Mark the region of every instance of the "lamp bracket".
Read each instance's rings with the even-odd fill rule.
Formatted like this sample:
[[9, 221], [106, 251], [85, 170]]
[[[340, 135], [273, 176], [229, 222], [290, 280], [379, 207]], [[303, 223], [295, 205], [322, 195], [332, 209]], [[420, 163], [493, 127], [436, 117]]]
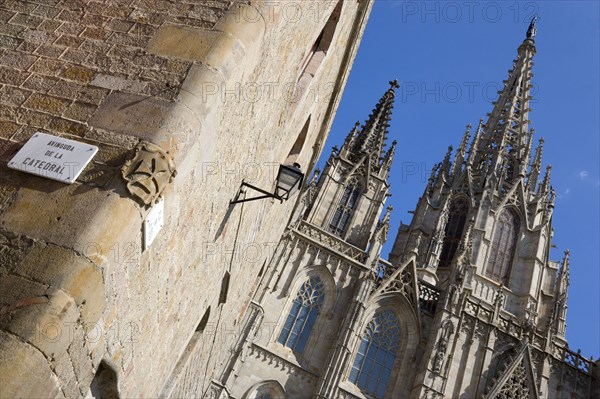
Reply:
[[[273, 198], [278, 199], [283, 204], [283, 199], [275, 194], [264, 190], [243, 181], [242, 182], [240, 189], [234, 200], [230, 201], [230, 205], [262, 199], [269, 198]], [[241, 195], [243, 187], [247, 187], [253, 190], [263, 194], [259, 196], [249, 198], [239, 199], [240, 193]]]

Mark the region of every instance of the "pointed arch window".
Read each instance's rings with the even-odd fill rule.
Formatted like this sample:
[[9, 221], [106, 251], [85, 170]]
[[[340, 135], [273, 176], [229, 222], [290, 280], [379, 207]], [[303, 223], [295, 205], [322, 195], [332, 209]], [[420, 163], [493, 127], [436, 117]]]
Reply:
[[329, 226], [329, 231], [338, 236], [343, 237], [346, 232], [348, 225], [353, 214], [361, 194], [362, 188], [357, 179], [352, 179], [347, 185], [337, 207]]
[[386, 310], [376, 313], [365, 329], [363, 336], [361, 341], [349, 376], [349, 380], [365, 392], [379, 399], [384, 397], [388, 384], [399, 346], [400, 330], [398, 318], [392, 310]]
[[488, 277], [498, 282], [506, 284], [509, 276], [511, 267], [515, 252], [520, 226], [520, 220], [517, 214], [512, 209], [504, 209], [499, 216], [495, 227], [489, 256], [485, 274]]
[[243, 397], [243, 399], [286, 399], [287, 397], [285, 391], [281, 385], [281, 384], [273, 380], [269, 381], [263, 382], [251, 388], [247, 392]]
[[324, 285], [321, 279], [317, 276], [313, 276], [302, 285], [294, 302], [278, 339], [278, 342], [286, 346], [299, 353], [303, 352], [305, 346], [324, 300]]
[[450, 205], [448, 221], [445, 227], [445, 231], [443, 244], [438, 267], [449, 267], [454, 257], [462, 237], [463, 232], [469, 209], [469, 204], [467, 199], [463, 197], [460, 197], [453, 200]]

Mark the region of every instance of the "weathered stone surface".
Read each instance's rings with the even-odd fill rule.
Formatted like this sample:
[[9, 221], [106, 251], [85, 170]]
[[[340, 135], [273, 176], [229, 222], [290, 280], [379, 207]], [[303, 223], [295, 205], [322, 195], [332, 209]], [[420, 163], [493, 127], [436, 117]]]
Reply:
[[[8, 398], [65, 398], [58, 379], [54, 376], [46, 359], [39, 351], [30, 345], [19, 340], [13, 335], [0, 330], [0, 358], [3, 360], [0, 363], [0, 396]], [[15, 384], [14, 381], [22, 381], [23, 383]]]
[[[138, 211], [132, 201], [113, 195], [75, 185], [66, 187], [60, 183], [41, 178], [35, 178], [31, 179], [37, 189], [22, 188], [14, 201], [0, 217], [0, 226], [11, 231], [34, 235], [45, 241], [68, 247], [83, 253], [97, 264], [102, 264], [115, 240], [134, 231], [139, 231], [139, 226], [123, 225], [122, 219], [141, 222]], [[44, 186], [52, 191], [48, 192], [39, 190]], [[91, 247], [102, 249], [88, 253]], [[35, 218], [28, 217], [35, 208]], [[93, 220], [102, 220], [102, 223], [92, 223]], [[78, 201], [72, 201], [75, 196]]]
[[[123, 93], [113, 93], [107, 99], [103, 105], [90, 120], [90, 124], [97, 128], [145, 139], [152, 142], [155, 135], [165, 126], [165, 121], [169, 112], [171, 111], [173, 104], [164, 100]], [[162, 135], [167, 137], [167, 132], [163, 132]]]
[[147, 83], [138, 81], [121, 78], [122, 77], [100, 74], [95, 76], [91, 83], [93, 85], [113, 90], [121, 91], [122, 90], [132, 92], [142, 92]]
[[[77, 323], [79, 313], [73, 298], [61, 290], [51, 289], [47, 290], [45, 294], [39, 294], [40, 286], [34, 289], [24, 290], [19, 293], [20, 298], [18, 302], [14, 302], [7, 312], [0, 317], [0, 326], [7, 331], [21, 337], [33, 346], [37, 348], [48, 358], [57, 356], [65, 352], [70, 345], [73, 338], [72, 330]], [[23, 284], [22, 279], [8, 275], [4, 279], [13, 284]]]
[[68, 249], [52, 245], [47, 245], [43, 248], [29, 253], [12, 272], [14, 273], [24, 275], [33, 280], [55, 288], [60, 288], [74, 298], [75, 302], [80, 308], [82, 320], [85, 324], [97, 322], [105, 306], [104, 288], [101, 271], [81, 254], [77, 254]]
[[162, 56], [173, 57], [193, 61], [202, 61], [207, 54], [216, 46], [225, 35], [221, 32], [180, 26], [176, 25], [163, 25], [151, 41], [149, 45], [149, 51]]
[[[85, 392], [102, 357], [115, 365], [123, 397], [157, 397], [209, 305], [212, 311], [195, 365], [186, 378], [206, 387], [211, 376], [205, 370], [221, 370], [229, 357], [239, 323], [263, 264], [270, 255], [268, 244], [281, 234], [294, 204], [265, 201], [229, 208], [229, 201], [250, 172], [254, 185], [272, 187], [277, 167], [287, 157], [309, 115], [312, 121], [299, 162], [308, 165], [320, 147], [333, 114], [321, 110], [336, 107], [340, 96], [330, 93], [292, 105], [282, 93], [284, 85], [295, 82], [300, 62], [323, 26], [307, 12], [301, 23], [291, 24], [265, 14], [251, 25], [238, 8], [231, 8], [233, 20], [214, 27], [231, 6], [231, 1], [177, 2], [140, 0], [127, 5], [90, 1], [80, 8], [77, 2], [50, 4], [27, 11], [45, 19], [36, 29], [9, 23], [4, 35], [24, 40], [14, 49], [5, 49], [0, 77], [19, 90], [69, 101], [64, 110], [26, 109], [17, 101], [0, 107], [0, 120], [20, 126], [7, 125], [11, 142], [24, 141], [40, 127], [51, 133], [81, 136], [81, 140], [100, 143], [100, 152], [75, 185], [68, 186], [8, 170], [7, 206], [0, 216], [0, 227], [17, 235], [31, 235], [41, 247], [12, 253], [18, 272], [59, 286], [71, 299], [72, 310], [82, 312], [75, 325], [76, 336], [66, 350], [69, 363], [56, 350], [57, 367], [65, 395], [71, 396], [76, 374], [80, 393]], [[145, 210], [125, 196], [123, 182], [107, 179], [111, 167], [118, 168], [124, 153], [137, 145], [141, 138], [159, 145], [175, 160], [179, 174], [165, 189], [165, 225], [150, 248], [141, 250], [141, 228]], [[155, 54], [148, 47], [166, 26], [180, 25], [215, 38], [204, 59], [195, 63], [179, 56]], [[342, 86], [349, 66], [344, 50], [356, 16], [353, 2], [340, 33], [340, 49], [324, 60], [314, 83], [339, 81]], [[80, 338], [79, 327], [98, 316], [101, 339]], [[230, 293], [225, 304], [219, 305], [221, 279], [228, 268], [232, 271]], [[97, 307], [88, 304], [88, 293], [104, 291], [105, 304]], [[218, 334], [214, 322], [219, 311], [225, 334]], [[258, 255], [251, 256], [247, 248], [261, 247]], [[30, 4], [12, 1], [10, 10]], [[60, 257], [70, 262], [43, 265]], [[251, 97], [256, 88], [263, 90], [260, 98]], [[64, 314], [69, 320], [73, 314], [70, 309]], [[200, 395], [196, 390], [183, 396]]]

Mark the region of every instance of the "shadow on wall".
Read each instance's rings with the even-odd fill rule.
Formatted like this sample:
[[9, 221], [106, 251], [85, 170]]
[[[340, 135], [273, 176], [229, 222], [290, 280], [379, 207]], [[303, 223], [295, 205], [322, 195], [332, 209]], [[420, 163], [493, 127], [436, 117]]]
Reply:
[[113, 368], [103, 361], [100, 364], [90, 387], [91, 397], [97, 399], [120, 399], [118, 388], [118, 382], [116, 373]]

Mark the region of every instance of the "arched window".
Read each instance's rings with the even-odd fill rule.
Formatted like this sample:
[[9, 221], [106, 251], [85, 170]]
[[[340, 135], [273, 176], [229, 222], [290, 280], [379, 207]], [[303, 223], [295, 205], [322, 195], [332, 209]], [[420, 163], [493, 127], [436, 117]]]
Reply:
[[515, 251], [520, 227], [520, 221], [515, 212], [509, 209], [504, 209], [499, 216], [495, 227], [489, 256], [485, 274], [488, 277], [506, 285], [510, 272], [511, 266]]
[[281, 384], [273, 380], [269, 381], [263, 382], [251, 388], [243, 397], [243, 399], [286, 399], [286, 394]]
[[349, 380], [368, 394], [372, 395], [376, 398], [383, 398], [386, 391], [389, 380], [399, 346], [399, 342], [400, 330], [398, 318], [392, 310], [384, 310], [386, 311], [377, 312], [366, 328], [350, 373]]
[[293, 303], [289, 314], [279, 337], [278, 342], [286, 346], [299, 353], [303, 351], [322, 304], [324, 300], [324, 285], [322, 281], [319, 277], [313, 276], [302, 285]]
[[457, 249], [461, 240], [469, 208], [469, 204], [467, 199], [463, 197], [459, 197], [451, 202], [449, 212], [449, 218], [445, 228], [445, 232], [443, 244], [438, 267], [449, 267], [455, 255]]
[[361, 193], [361, 187], [357, 180], [353, 179], [346, 187], [331, 221], [329, 228], [329, 231], [338, 236], [343, 237], [345, 233], [352, 215], [356, 206]]

